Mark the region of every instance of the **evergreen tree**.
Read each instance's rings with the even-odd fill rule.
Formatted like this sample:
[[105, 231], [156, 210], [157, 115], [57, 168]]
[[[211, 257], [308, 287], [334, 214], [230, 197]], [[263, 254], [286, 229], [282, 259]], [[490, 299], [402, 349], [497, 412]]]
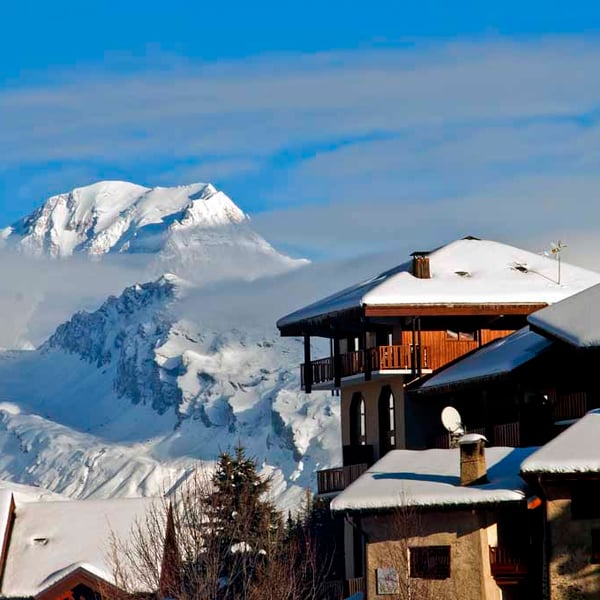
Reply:
[[238, 445], [232, 454], [225, 452], [221, 453], [212, 479], [213, 489], [206, 499], [208, 519], [205, 536], [216, 536], [216, 543], [223, 555], [236, 554], [238, 559], [230, 563], [236, 565], [235, 572], [229, 570], [225, 564], [223, 576], [229, 583], [225, 598], [244, 598], [246, 590], [260, 566], [270, 552], [272, 544], [276, 542], [282, 525], [281, 516], [267, 497], [270, 487], [270, 479], [261, 478], [257, 471], [256, 460], [247, 457], [243, 447]]

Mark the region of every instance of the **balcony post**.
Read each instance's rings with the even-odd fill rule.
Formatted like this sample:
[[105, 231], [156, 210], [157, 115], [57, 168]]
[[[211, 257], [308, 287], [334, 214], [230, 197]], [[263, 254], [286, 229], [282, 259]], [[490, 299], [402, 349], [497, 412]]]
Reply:
[[421, 319], [422, 318], [418, 317], [417, 322], [417, 348], [416, 352], [417, 362], [417, 373], [420, 378], [422, 375], [422, 365], [421, 342]]
[[304, 333], [304, 387], [305, 393], [309, 394], [312, 392], [313, 374], [311, 358], [310, 335]]
[[341, 364], [340, 345], [340, 341], [337, 332], [334, 332], [333, 343], [333, 360], [334, 382], [334, 388], [341, 388]]
[[368, 335], [367, 334], [367, 327], [366, 322], [363, 324], [362, 337], [362, 343], [364, 355], [364, 376], [366, 382], [371, 380], [372, 367], [371, 360], [371, 354], [370, 350], [367, 346]]

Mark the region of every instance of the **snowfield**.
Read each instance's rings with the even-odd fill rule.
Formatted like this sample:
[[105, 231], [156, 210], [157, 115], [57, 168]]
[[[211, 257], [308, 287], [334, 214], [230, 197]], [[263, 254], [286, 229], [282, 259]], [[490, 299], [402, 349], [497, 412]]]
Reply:
[[[40, 270], [53, 271], [52, 265], [72, 261], [79, 270], [84, 256], [99, 279], [116, 271], [108, 257], [129, 257], [128, 270], [139, 281], [63, 322], [43, 344], [22, 342], [0, 352], [0, 478], [43, 488], [74, 498], [104, 498], [154, 495], [182, 483], [196, 467], [210, 466], [219, 453], [241, 442], [273, 482], [273, 495], [283, 508], [298, 504], [306, 487], [314, 487], [316, 469], [339, 464], [339, 400], [328, 393], [303, 394], [300, 390], [299, 365], [304, 360], [300, 340], [281, 339], [275, 327], [276, 318], [296, 302], [293, 290], [311, 290], [299, 268], [308, 263], [282, 255], [251, 229], [248, 217], [224, 194], [208, 184], [153, 189], [122, 182], [103, 182], [52, 197], [31, 215], [2, 231], [2, 265], [18, 264], [23, 256], [41, 257]], [[35, 324], [59, 313], [61, 281], [55, 282], [54, 292], [29, 307], [27, 293], [14, 296], [28, 310], [26, 318], [19, 316], [19, 307], [6, 302], [5, 327], [20, 325], [14, 339], [36, 340]], [[90, 306], [89, 291], [70, 282], [68, 289], [81, 296], [80, 306]], [[115, 289], [108, 276], [107, 289]], [[9, 276], [20, 285], [19, 275]]]

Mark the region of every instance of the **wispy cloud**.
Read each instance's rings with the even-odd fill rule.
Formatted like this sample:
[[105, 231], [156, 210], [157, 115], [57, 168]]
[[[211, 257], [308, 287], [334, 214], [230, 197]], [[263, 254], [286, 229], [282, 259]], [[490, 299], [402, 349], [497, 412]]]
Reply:
[[[248, 60], [200, 65], [179, 60], [160, 60], [158, 65], [118, 72], [90, 68], [62, 73], [49, 83], [15, 86], [0, 93], [0, 158], [7, 178], [17, 169], [42, 167], [58, 173], [51, 185], [69, 187], [83, 183], [71, 179], [76, 170], [137, 180], [145, 184], [171, 184], [197, 178], [217, 181], [247, 209], [268, 211], [254, 219], [258, 227], [274, 241], [315, 255], [350, 252], [389, 244], [417, 233], [450, 238], [464, 231], [513, 231], [525, 223], [532, 234], [542, 221], [553, 227], [561, 217], [545, 214], [549, 196], [559, 203], [578, 197], [578, 218], [589, 227], [596, 215], [592, 200], [600, 158], [600, 79], [595, 75], [600, 57], [600, 38], [551, 37], [524, 41], [497, 39], [435, 45], [423, 43], [397, 49], [352, 51], [313, 55], [266, 56]], [[32, 195], [43, 187], [42, 181], [27, 188]]]

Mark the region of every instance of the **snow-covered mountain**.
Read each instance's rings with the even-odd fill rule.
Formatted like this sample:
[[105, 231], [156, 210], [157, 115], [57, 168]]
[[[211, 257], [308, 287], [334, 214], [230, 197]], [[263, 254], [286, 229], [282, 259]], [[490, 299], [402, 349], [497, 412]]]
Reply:
[[[121, 181], [104, 181], [49, 198], [40, 208], [11, 226], [0, 231], [4, 246], [32, 256], [66, 257], [82, 254], [97, 258], [110, 254], [127, 254], [146, 255], [155, 273], [171, 271], [192, 277], [200, 267], [213, 268], [209, 279], [235, 278], [240, 277], [248, 279], [283, 272], [307, 262], [290, 258], [278, 252], [250, 227], [250, 220], [230, 198], [210, 184], [199, 183], [185, 186], [149, 188]], [[202, 277], [206, 281], [207, 275], [205, 268]]]
[[243, 328], [227, 328], [198, 302], [206, 293], [171, 274], [152, 282], [129, 287], [118, 297], [110, 297], [97, 311], [77, 313], [36, 350], [0, 353], [0, 444], [0, 477], [28, 484], [34, 484], [74, 497], [108, 497], [156, 493], [184, 479], [199, 461], [214, 459], [220, 451], [241, 441], [274, 477], [275, 494], [284, 506], [297, 503], [305, 487], [314, 486], [314, 469], [335, 463], [339, 458], [339, 410], [336, 399], [325, 393], [306, 396], [299, 390], [298, 367], [302, 359], [302, 345], [298, 340], [278, 338], [276, 330], [261, 323], [249, 323]]

